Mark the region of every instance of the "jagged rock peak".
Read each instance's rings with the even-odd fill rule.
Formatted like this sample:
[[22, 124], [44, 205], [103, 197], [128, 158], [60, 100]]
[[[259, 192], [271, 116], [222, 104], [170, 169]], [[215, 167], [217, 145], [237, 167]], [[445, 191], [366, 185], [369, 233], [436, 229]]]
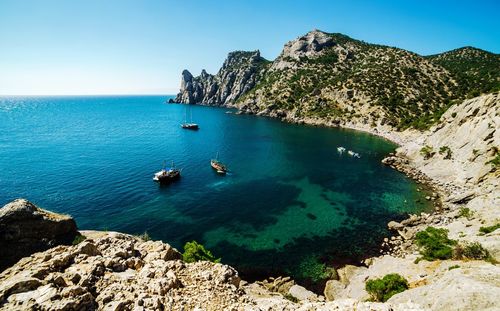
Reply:
[[324, 49], [331, 46], [335, 45], [335, 41], [331, 35], [325, 32], [315, 29], [300, 37], [285, 44], [283, 51], [281, 55], [282, 58], [290, 57], [296, 59], [305, 56], [312, 56], [317, 54]]
[[215, 105], [223, 105], [228, 106], [234, 104], [239, 97], [249, 90], [254, 87], [260, 76], [260, 73], [267, 62], [260, 54], [259, 50], [254, 51], [238, 51], [230, 52], [224, 62], [221, 68], [216, 75], [209, 74], [203, 69], [200, 76], [194, 77], [187, 70], [183, 71], [181, 81], [181, 88], [174, 102], [181, 103]]

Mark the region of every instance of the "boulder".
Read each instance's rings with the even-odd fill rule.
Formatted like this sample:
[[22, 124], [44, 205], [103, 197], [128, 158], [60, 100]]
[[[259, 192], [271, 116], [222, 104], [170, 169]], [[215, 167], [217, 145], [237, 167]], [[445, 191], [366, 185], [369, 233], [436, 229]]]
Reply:
[[388, 224], [388, 229], [391, 230], [395, 230], [395, 231], [403, 229], [405, 227], [402, 224], [395, 221], [390, 221]]
[[22, 258], [30, 255], [36, 252], [43, 251], [52, 247], [63, 244], [68, 245], [74, 240], [78, 233], [75, 221], [69, 216], [53, 213], [37, 207], [28, 201], [23, 199], [18, 199], [3, 206], [0, 210], [0, 248], [2, 251], [2, 256], [0, 256], [0, 271], [13, 264]]
[[291, 295], [301, 301], [316, 301], [318, 300], [318, 296], [312, 292], [303, 287], [299, 285], [294, 285], [292, 286], [291, 286], [288, 292]]
[[336, 299], [339, 295], [345, 288], [347, 286], [341, 282], [337, 280], [328, 280], [325, 286], [324, 293], [325, 296], [327, 301], [332, 301]]

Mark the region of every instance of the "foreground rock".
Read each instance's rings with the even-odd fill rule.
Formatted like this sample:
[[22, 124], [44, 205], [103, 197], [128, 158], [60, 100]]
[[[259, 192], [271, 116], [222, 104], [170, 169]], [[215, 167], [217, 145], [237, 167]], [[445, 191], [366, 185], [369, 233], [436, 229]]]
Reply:
[[238, 288], [240, 280], [236, 271], [230, 266], [205, 262], [187, 264], [180, 260], [181, 254], [168, 245], [158, 241], [142, 241], [132, 236], [115, 233], [96, 234], [89, 232], [83, 232], [89, 238], [75, 246], [60, 246], [25, 258], [12, 267], [0, 274], [0, 307], [9, 309], [74, 310], [92, 310], [96, 309], [115, 310], [143, 310], [179, 309], [190, 310], [200, 306], [210, 310], [230, 308], [242, 302]]
[[38, 251], [42, 251], [61, 244], [70, 244], [78, 233], [74, 220], [68, 216], [53, 213], [39, 208], [27, 201], [22, 199], [18, 199], [6, 205], [0, 209], [0, 247], [2, 254], [0, 257], [0, 271], [13, 264], [20, 259], [33, 253]]
[[180, 260], [181, 254], [169, 245], [158, 241], [143, 241], [133, 236], [118, 233], [82, 231], [87, 239], [75, 246], [59, 246], [23, 259], [0, 275], [0, 309], [13, 310], [263, 310], [422, 310], [419, 306], [413, 303], [386, 304], [362, 302], [351, 299], [326, 302], [320, 297], [295, 284], [288, 279], [279, 279], [274, 282], [246, 284], [240, 281], [237, 271], [226, 265], [207, 262], [186, 263]]

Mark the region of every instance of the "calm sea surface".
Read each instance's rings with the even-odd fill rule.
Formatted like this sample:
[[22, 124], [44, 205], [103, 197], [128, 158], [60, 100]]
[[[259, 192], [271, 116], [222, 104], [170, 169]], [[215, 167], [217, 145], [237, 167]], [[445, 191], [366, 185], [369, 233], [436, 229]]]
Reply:
[[[182, 130], [179, 125], [184, 119], [186, 105], [165, 105], [165, 96], [104, 97], [0, 97], [0, 205], [22, 196], [47, 209], [72, 215], [81, 229], [113, 230], [136, 234], [147, 232], [154, 239], [161, 239], [180, 249], [186, 241], [199, 240], [225, 263], [236, 265], [247, 279], [273, 274], [289, 274], [300, 280], [321, 275], [322, 266], [355, 261], [374, 252], [387, 232], [386, 224], [389, 220], [402, 218], [406, 214], [430, 209], [415, 183], [396, 171], [382, 165], [379, 161], [396, 146], [377, 137], [353, 131], [292, 125], [261, 117], [230, 114], [227, 109], [192, 106], [193, 120], [200, 124], [200, 131]], [[152, 181], [153, 174], [160, 169], [164, 160], [173, 161], [182, 169], [182, 179], [174, 184], [161, 187]], [[210, 168], [210, 160], [217, 152], [230, 169], [228, 176], [219, 176]], [[360, 159], [337, 154], [337, 145], [361, 153]]]

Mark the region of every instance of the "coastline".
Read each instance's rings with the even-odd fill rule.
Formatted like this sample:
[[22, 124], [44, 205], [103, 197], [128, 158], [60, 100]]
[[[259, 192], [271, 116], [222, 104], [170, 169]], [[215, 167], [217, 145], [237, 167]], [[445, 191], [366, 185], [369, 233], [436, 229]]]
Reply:
[[[500, 257], [499, 231], [479, 235], [480, 227], [496, 225], [500, 217], [497, 207], [499, 191], [497, 173], [486, 161], [491, 158], [489, 146], [497, 146], [497, 136], [490, 142], [477, 162], [464, 167], [461, 161], [469, 158], [470, 149], [461, 149], [468, 137], [460, 134], [456, 126], [463, 127], [475, 137], [490, 137], [496, 128], [476, 133], [481, 124], [500, 121], [491, 118], [490, 107], [498, 103], [498, 94], [465, 102], [444, 114], [443, 124], [410, 139], [404, 138], [413, 136], [352, 124], [332, 126], [362, 131], [388, 139], [396, 137], [401, 142], [395, 152], [383, 159], [382, 163], [402, 172], [419, 183], [430, 186], [435, 192], [425, 198], [439, 207], [429, 213], [411, 214], [401, 222], [391, 221], [386, 225], [392, 233], [381, 242], [378, 255], [370, 256], [358, 265], [346, 265], [330, 272], [322, 295], [308, 290], [287, 277], [270, 278], [251, 283], [241, 280], [237, 270], [227, 265], [204, 261], [192, 263], [183, 259], [183, 255], [166, 243], [114, 232], [81, 231], [87, 237], [71, 245], [50, 246], [47, 250], [28, 255], [0, 274], [0, 306], [24, 306], [48, 303], [114, 307], [121, 310], [126, 306], [186, 306], [190, 309], [197, 309], [199, 305], [211, 306], [206, 310], [216, 310], [227, 307], [236, 310], [366, 310], [483, 310], [495, 308], [500, 290], [500, 268], [496, 262]], [[449, 237], [461, 245], [479, 243], [492, 253], [488, 258], [455, 257], [439, 260], [421, 260], [420, 250], [414, 242], [416, 234], [430, 226], [446, 230]], [[367, 302], [370, 296], [366, 289], [367, 281], [396, 273], [408, 281], [408, 289], [393, 296], [385, 303]], [[438, 150], [446, 136], [453, 151], [452, 160], [441, 153], [425, 158], [420, 148], [429, 144]], [[465, 174], [476, 173], [471, 182], [454, 187], [451, 177], [456, 178], [457, 169]], [[17, 199], [11, 206], [12, 213], [24, 212], [31, 203]], [[328, 126], [311, 120], [295, 120], [295, 123]], [[465, 114], [478, 107], [484, 107], [481, 113]], [[40, 214], [41, 210], [32, 206], [33, 215]], [[464, 217], [462, 209], [469, 210], [470, 215]], [[474, 164], [482, 166], [479, 172]], [[43, 301], [38, 297], [51, 297]], [[456, 119], [461, 110], [466, 111]]]

